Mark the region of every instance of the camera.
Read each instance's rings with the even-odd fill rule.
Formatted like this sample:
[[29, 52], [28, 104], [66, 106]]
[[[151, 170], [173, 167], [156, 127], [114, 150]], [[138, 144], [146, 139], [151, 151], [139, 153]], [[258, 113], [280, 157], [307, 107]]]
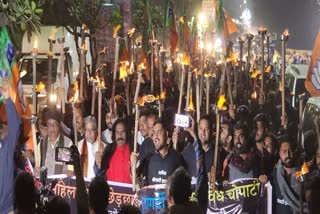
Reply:
[[174, 125], [179, 127], [188, 128], [191, 126], [191, 120], [189, 116], [188, 115], [176, 114], [175, 115], [175, 120]]
[[70, 148], [64, 147], [56, 147], [55, 154], [55, 160], [58, 162], [64, 162], [69, 163], [73, 161], [72, 158], [72, 153]]

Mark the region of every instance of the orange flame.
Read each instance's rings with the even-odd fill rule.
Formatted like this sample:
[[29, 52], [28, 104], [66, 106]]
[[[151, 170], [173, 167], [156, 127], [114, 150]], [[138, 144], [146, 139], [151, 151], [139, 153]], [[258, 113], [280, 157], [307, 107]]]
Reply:
[[193, 102], [193, 97], [192, 99], [193, 95], [192, 97], [192, 91], [190, 92], [189, 101], [189, 105], [187, 109], [185, 110], [188, 111], [194, 111], [195, 109]]
[[252, 100], [253, 99], [256, 99], [257, 97], [257, 92], [255, 90], [251, 95]]
[[156, 97], [156, 100], [164, 100], [166, 97], [166, 93], [164, 90], [159, 96], [159, 93]]
[[301, 170], [302, 171], [298, 171], [295, 173], [295, 177], [297, 178], [308, 173], [309, 171], [309, 169], [307, 163], [306, 162], [302, 165]]
[[272, 67], [271, 66], [270, 64], [266, 69], [265, 72], [268, 73], [270, 72]]
[[133, 37], [132, 36], [135, 32], [135, 28], [133, 28], [129, 30], [127, 34], [129, 37]]
[[146, 99], [145, 101], [146, 96], [142, 96], [144, 97], [141, 97], [137, 103], [138, 106], [144, 106]]
[[146, 58], [143, 60], [144, 61], [140, 63], [138, 67], [138, 70], [141, 70], [139, 71], [144, 70], [146, 69]]
[[85, 41], [81, 46], [82, 51], [83, 50], [86, 50], [86, 46]]
[[120, 24], [118, 25], [117, 26], [113, 28], [113, 38], [117, 38], [118, 36], [118, 31], [120, 30], [121, 26]]
[[205, 73], [204, 76], [205, 78], [209, 78], [213, 76], [211, 73]]
[[181, 60], [181, 64], [186, 65], [190, 65], [190, 58], [185, 51], [182, 55]]
[[75, 103], [79, 101], [78, 99], [79, 97], [78, 83], [77, 80], [74, 84], [74, 89], [73, 87], [74, 95], [70, 100], [70, 102], [74, 102]]
[[119, 79], [121, 79], [119, 80], [126, 78], [127, 76], [127, 62], [126, 64], [127, 61], [123, 62], [119, 62], [121, 63], [120, 69], [119, 67], [120, 73]]
[[224, 107], [224, 105], [226, 101], [226, 99], [224, 95], [220, 95], [219, 98], [218, 103], [217, 101], [217, 106], [218, 110], [226, 110], [227, 109], [225, 105]]
[[259, 31], [263, 32], [267, 31], [266, 27], [262, 26], [260, 26], [259, 29]]
[[250, 78], [254, 79], [255, 78], [260, 74], [260, 71], [259, 70], [255, 70], [250, 76]]
[[196, 76], [201, 75], [201, 73], [202, 73], [200, 69], [194, 69], [193, 72], [194, 72]]
[[290, 35], [288, 29], [285, 29], [283, 33], [284, 36], [289, 36]]
[[39, 85], [36, 85], [36, 92], [40, 92], [45, 86], [43, 82], [39, 82]]

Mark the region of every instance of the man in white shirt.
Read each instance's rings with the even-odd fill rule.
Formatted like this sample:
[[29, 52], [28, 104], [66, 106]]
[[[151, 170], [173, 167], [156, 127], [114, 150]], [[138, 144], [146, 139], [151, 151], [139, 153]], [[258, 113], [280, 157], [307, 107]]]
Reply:
[[[96, 120], [93, 116], [89, 116], [85, 118], [85, 127], [84, 125], [85, 133], [85, 138], [78, 143], [78, 147], [80, 154], [80, 158], [83, 175], [85, 177], [91, 179], [95, 177], [94, 167], [95, 159], [95, 154], [98, 150], [97, 128], [97, 124]], [[103, 151], [105, 146], [102, 142], [100, 145], [100, 151]]]

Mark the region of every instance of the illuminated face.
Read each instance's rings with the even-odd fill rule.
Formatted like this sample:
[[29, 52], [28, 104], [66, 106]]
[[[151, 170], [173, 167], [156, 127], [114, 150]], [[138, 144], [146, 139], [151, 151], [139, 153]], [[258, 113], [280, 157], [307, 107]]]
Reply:
[[167, 134], [163, 127], [161, 123], [157, 123], [157, 124], [153, 126], [153, 130], [152, 139], [155, 146], [155, 149], [158, 151], [162, 150], [166, 145], [167, 141]]
[[107, 113], [106, 116], [106, 124], [108, 129], [111, 130], [114, 122], [114, 115], [113, 117], [112, 113]]
[[59, 122], [53, 119], [48, 119], [47, 122], [47, 130], [48, 138], [51, 140], [56, 140], [58, 137], [60, 133], [60, 126]]
[[151, 137], [152, 137], [153, 131], [153, 125], [155, 121], [155, 117], [149, 117], [147, 118], [147, 122], [148, 136]]
[[280, 159], [283, 165], [288, 168], [292, 168], [293, 166], [293, 152], [289, 143], [287, 142], [283, 143], [282, 143], [280, 147], [279, 153]]
[[202, 144], [207, 144], [209, 143], [210, 133], [210, 129], [208, 121], [204, 119], [200, 120], [198, 127], [198, 135], [200, 140]]
[[241, 129], [236, 129], [234, 132], [234, 136], [233, 140], [234, 138], [235, 151], [239, 154], [246, 152], [247, 142], [246, 144], [245, 136], [243, 134], [243, 130]]
[[127, 139], [126, 138], [126, 128], [124, 124], [122, 123], [118, 123], [116, 127], [115, 128], [115, 137], [117, 145], [122, 146], [124, 145]]
[[270, 137], [266, 137], [264, 140], [264, 147], [268, 152], [269, 154], [273, 154], [274, 152], [274, 150], [272, 142], [272, 138]]
[[97, 129], [94, 123], [90, 122], [87, 122], [85, 126], [85, 135], [86, 141], [90, 143], [94, 143], [96, 141], [97, 135]]
[[77, 108], [75, 111], [76, 125], [77, 130], [82, 130], [83, 128], [83, 117], [81, 109]]
[[141, 133], [141, 134], [144, 138], [147, 137], [148, 133], [147, 121], [147, 117], [145, 116], [141, 116], [139, 119], [139, 129]]

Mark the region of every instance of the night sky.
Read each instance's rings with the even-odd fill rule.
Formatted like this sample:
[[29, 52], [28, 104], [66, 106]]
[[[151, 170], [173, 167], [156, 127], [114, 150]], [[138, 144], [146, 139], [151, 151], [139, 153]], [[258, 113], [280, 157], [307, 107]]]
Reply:
[[[289, 48], [302, 49], [312, 49], [315, 37], [320, 25], [320, 18], [319, 7], [317, 7], [314, 0], [247, 0], [247, 5], [252, 12], [252, 16], [253, 25], [259, 27], [257, 26], [263, 25], [267, 27], [270, 31], [278, 33], [279, 36], [285, 28], [288, 28], [291, 35], [291, 37], [288, 44]], [[231, 16], [236, 17], [240, 15], [240, 4], [244, 0], [224, 0], [224, 7], [230, 12]]]

